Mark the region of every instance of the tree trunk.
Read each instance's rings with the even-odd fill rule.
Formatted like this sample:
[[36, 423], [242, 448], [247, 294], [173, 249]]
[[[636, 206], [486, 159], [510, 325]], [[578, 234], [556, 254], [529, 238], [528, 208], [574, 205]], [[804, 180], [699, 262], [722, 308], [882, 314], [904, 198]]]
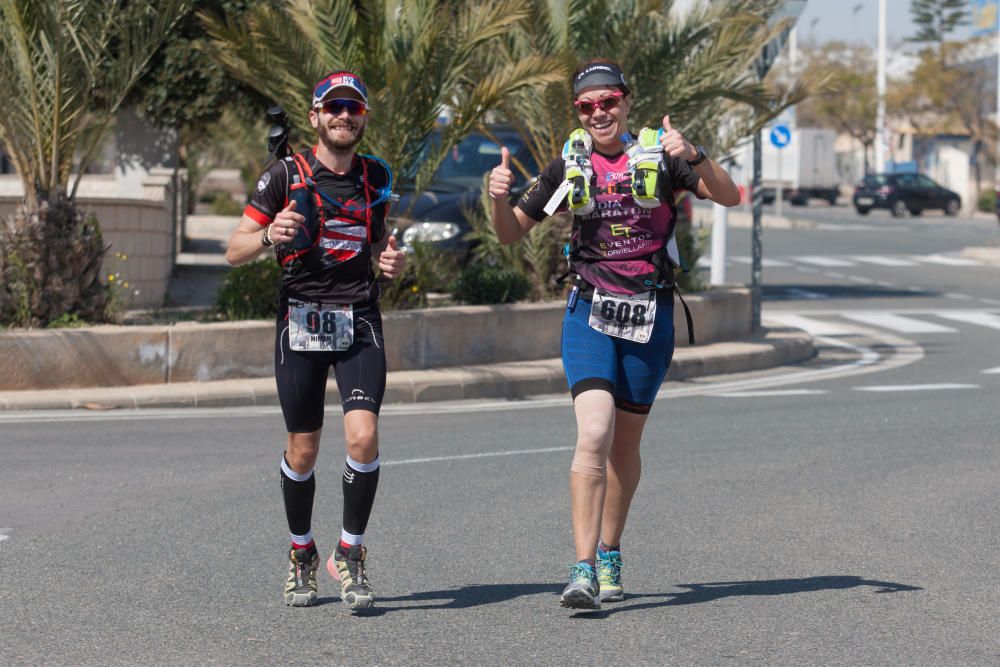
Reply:
[[72, 200], [61, 198], [53, 203], [42, 202], [35, 210], [24, 204], [0, 226], [0, 321], [6, 325], [31, 327], [45, 326], [64, 315], [69, 315], [88, 322], [105, 321], [110, 289], [100, 282], [100, 266], [107, 248], [103, 242], [98, 221], [91, 215], [85, 217]]

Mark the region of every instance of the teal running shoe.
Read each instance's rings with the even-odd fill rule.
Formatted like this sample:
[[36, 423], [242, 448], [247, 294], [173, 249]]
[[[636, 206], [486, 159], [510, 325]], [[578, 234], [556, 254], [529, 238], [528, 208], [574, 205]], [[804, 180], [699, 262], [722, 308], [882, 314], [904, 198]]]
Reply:
[[561, 606], [572, 609], [599, 610], [601, 602], [599, 596], [599, 584], [595, 570], [588, 563], [578, 562], [570, 567], [570, 581], [562, 593], [560, 602]]
[[615, 602], [624, 600], [624, 594], [621, 575], [622, 563], [621, 552], [614, 550], [606, 552], [598, 549], [596, 563], [598, 580], [600, 588], [599, 598], [603, 602]]

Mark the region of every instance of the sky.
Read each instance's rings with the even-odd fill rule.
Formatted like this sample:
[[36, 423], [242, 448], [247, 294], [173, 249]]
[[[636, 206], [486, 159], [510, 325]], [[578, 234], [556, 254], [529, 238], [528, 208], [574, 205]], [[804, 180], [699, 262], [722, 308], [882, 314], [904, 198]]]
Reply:
[[[807, 0], [806, 6], [797, 22], [799, 43], [806, 43], [812, 41], [824, 42], [834, 40], [865, 44], [874, 49], [876, 45], [878, 25], [878, 0]], [[911, 0], [886, 0], [887, 28], [887, 46], [901, 45], [904, 39], [915, 34], [916, 30], [911, 20], [910, 8]], [[682, 8], [698, 0], [675, 0], [675, 7]], [[965, 36], [970, 30], [961, 27], [955, 36]]]
[[[809, 0], [797, 23], [800, 42], [815, 41], [822, 42], [837, 40], [868, 45], [875, 49], [878, 29], [878, 0]], [[887, 41], [890, 45], [902, 41], [916, 32], [910, 17], [910, 0], [886, 0]]]

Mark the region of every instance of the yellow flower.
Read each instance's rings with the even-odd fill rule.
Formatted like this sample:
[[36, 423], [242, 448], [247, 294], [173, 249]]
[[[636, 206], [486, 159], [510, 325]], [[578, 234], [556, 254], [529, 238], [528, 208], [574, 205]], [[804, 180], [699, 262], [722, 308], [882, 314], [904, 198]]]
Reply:
[[419, 290], [419, 288], [415, 285], [411, 287], [411, 292], [413, 293], [417, 293]]
[[129, 287], [129, 283], [126, 281], [125, 280], [122, 284], [124, 288], [128, 288]]
[[113, 274], [109, 274], [108, 277], [108, 281], [109, 283], [114, 281], [115, 279], [115, 275]]

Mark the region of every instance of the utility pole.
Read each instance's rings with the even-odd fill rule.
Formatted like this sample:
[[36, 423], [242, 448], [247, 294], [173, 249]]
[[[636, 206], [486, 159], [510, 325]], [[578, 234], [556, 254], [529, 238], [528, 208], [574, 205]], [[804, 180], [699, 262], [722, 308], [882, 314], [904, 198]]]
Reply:
[[879, 0], [878, 15], [877, 73], [877, 103], [876, 126], [875, 157], [874, 171], [877, 173], [885, 170], [886, 155], [885, 128], [886, 57], [886, 0]]
[[[761, 155], [762, 149], [761, 132], [756, 131], [753, 138], [752, 194], [752, 254], [751, 277], [751, 304], [752, 326], [755, 331], [761, 328], [762, 293], [762, 226]], [[806, 0], [786, 0], [770, 18], [771, 23], [791, 18], [788, 28], [764, 47], [763, 51], [753, 65], [759, 81], [763, 81], [778, 55], [787, 41], [791, 31], [806, 5]]]

